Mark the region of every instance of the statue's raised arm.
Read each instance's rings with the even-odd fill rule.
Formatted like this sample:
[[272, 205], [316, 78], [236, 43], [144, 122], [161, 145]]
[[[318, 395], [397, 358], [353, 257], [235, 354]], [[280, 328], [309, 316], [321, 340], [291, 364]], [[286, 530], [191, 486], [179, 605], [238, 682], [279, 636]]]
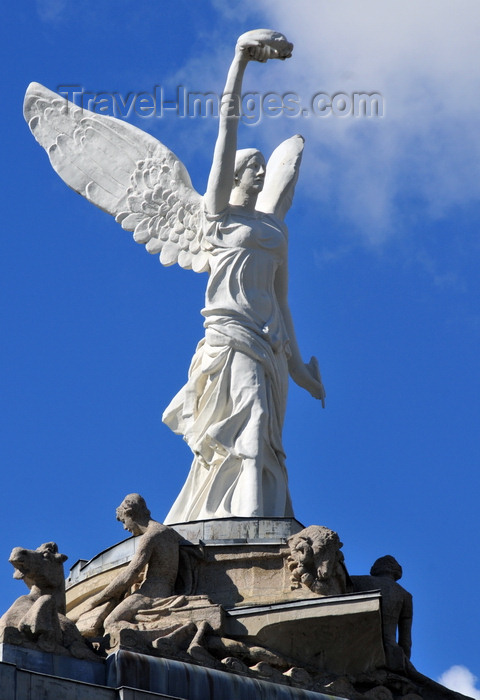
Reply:
[[[248, 62], [252, 60], [262, 62], [275, 58], [283, 60], [291, 56], [294, 47], [281, 33], [270, 30], [253, 30], [242, 35], [237, 41], [234, 58], [228, 73], [221, 101], [219, 117], [219, 130], [205, 196], [205, 206], [207, 211], [213, 214], [223, 211], [231, 200], [232, 194], [234, 203], [255, 208], [256, 198], [246, 196], [244, 192], [238, 189], [240, 182], [238, 175], [239, 167], [252, 153], [253, 149], [245, 149], [237, 153], [237, 133], [241, 110], [242, 96], [241, 91], [244, 72]], [[281, 156], [277, 153], [269, 169], [272, 174], [271, 180], [267, 188], [262, 211], [280, 214], [276, 209], [280, 202], [285, 200], [285, 190], [296, 178], [304, 140], [299, 137], [302, 141], [289, 147], [285, 146], [290, 140], [280, 146]], [[257, 166], [257, 177], [262, 186], [265, 173], [265, 164]], [[282, 158], [292, 160], [291, 168], [282, 168]], [[262, 188], [257, 188], [257, 196]], [[280, 175], [282, 182], [277, 182]]]

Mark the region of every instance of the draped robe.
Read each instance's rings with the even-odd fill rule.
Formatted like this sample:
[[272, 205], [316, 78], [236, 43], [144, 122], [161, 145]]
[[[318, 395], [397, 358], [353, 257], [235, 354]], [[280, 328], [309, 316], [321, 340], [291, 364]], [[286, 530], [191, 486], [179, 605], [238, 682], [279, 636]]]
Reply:
[[230, 207], [218, 215], [205, 214], [204, 245], [210, 256], [210, 272], [203, 311], [205, 336], [198, 345], [189, 370], [188, 381], [165, 410], [163, 420], [175, 433], [183, 435], [194, 454], [192, 466], [184, 486], [164, 522], [175, 523], [235, 516], [250, 517], [254, 516], [275, 517], [293, 516], [282, 442], [282, 430], [287, 399], [289, 342], [281, 310], [275, 292], [275, 278], [278, 268], [287, 261], [287, 230], [284, 224], [272, 215]]

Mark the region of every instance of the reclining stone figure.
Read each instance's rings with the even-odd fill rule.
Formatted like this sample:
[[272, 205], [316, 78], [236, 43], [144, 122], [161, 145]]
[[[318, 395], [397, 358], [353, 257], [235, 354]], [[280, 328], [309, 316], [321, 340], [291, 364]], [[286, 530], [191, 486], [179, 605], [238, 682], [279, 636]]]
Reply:
[[117, 518], [133, 535], [138, 536], [136, 552], [129, 564], [102, 590], [84, 602], [75, 612], [78, 628], [89, 638], [106, 636], [105, 642], [109, 650], [121, 645], [142, 652], [184, 658], [184, 653], [202, 663], [214, 666], [214, 657], [221, 659], [237, 656], [249, 663], [267, 663], [287, 669], [293, 665], [274, 652], [254, 644], [223, 637], [224, 612], [221, 606], [212, 603], [206, 595], [190, 595], [178, 594], [176, 586], [180, 561], [186, 563], [179, 554], [181, 537], [172, 529], [152, 519], [144, 499], [138, 494], [128, 494], [116, 511]]
[[[115, 628], [137, 627], [142, 610], [165, 606], [165, 600], [173, 604], [175, 580], [177, 576], [179, 559], [179, 537], [174, 530], [152, 519], [144, 498], [138, 494], [128, 494], [116, 510], [116, 517], [133, 536], [140, 536], [137, 549], [134, 556], [126, 568], [119, 573], [106, 587], [87, 601], [79, 611], [78, 625], [85, 636], [94, 637], [101, 633], [103, 628], [111, 631]], [[134, 593], [131, 588], [140, 583], [143, 577], [141, 584]]]
[[171, 528], [153, 520], [143, 497], [138, 494], [128, 494], [116, 510], [116, 519], [123, 523], [125, 529], [139, 537], [136, 551], [131, 561], [105, 588], [87, 600], [75, 613], [78, 626], [84, 636], [91, 638], [107, 634], [110, 638], [107, 646], [111, 648], [121, 643], [143, 650], [156, 641], [154, 648], [173, 651], [186, 640], [190, 641], [189, 652], [198, 651], [199, 643], [206, 631], [219, 631], [221, 627], [222, 613], [220, 606], [212, 604], [206, 596], [176, 594], [175, 587], [178, 573], [180, 536]]

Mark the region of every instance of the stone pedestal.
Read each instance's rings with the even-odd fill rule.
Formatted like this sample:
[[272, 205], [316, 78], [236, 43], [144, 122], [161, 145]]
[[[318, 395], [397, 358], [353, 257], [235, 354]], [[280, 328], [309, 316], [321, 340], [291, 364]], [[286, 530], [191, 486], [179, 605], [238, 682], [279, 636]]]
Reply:
[[[322, 671], [335, 674], [356, 674], [370, 671], [385, 664], [382, 641], [380, 595], [376, 592], [320, 597], [304, 586], [293, 587], [287, 561], [290, 551], [286, 540], [304, 528], [299, 522], [291, 518], [259, 519], [234, 518], [222, 520], [202, 521], [172, 525], [182, 538], [183, 557], [194, 559], [194, 571], [190, 582], [191, 590], [181, 591], [188, 595], [207, 596], [214, 605], [220, 605], [225, 611], [223, 636], [274, 650], [292, 661], [292, 665], [302, 666], [315, 674]], [[67, 583], [67, 611], [71, 611], [88, 597], [102, 588], [126, 565], [135, 552], [138, 538], [130, 538], [99, 554], [88, 562], [78, 561], [71, 570]]]
[[[308, 597], [318, 598], [307, 589], [291, 590], [290, 574], [284, 563], [289, 554], [287, 539], [304, 527], [293, 518], [230, 518], [171, 525], [183, 539], [181, 548], [185, 556], [200, 551], [201, 557], [196, 556], [194, 580], [189, 590], [181, 591], [190, 594], [208, 595], [212, 602], [220, 604], [227, 608], [248, 604], [271, 603]], [[67, 612], [72, 611], [82, 602], [106, 586], [131, 559], [136, 550], [138, 538], [132, 537], [109, 548], [98, 554], [89, 561], [79, 560], [71, 569], [66, 583], [67, 591]]]
[[[105, 669], [103, 661], [93, 662], [77, 659], [67, 656], [54, 654], [31, 649], [27, 649], [20, 646], [8, 644], [0, 644], [0, 662], [11, 664], [19, 668], [47, 676], [66, 678], [90, 684], [105, 685]], [[0, 683], [0, 688], [3, 692], [3, 685]], [[4, 700], [4, 696], [0, 694], [0, 699]], [[42, 697], [39, 693], [38, 698]]]
[[168, 659], [155, 658], [121, 650], [107, 658], [107, 673], [108, 685], [119, 687], [126, 686], [149, 690], [169, 696], [173, 695], [179, 698], [193, 700], [336, 700], [331, 696], [256, 679]]
[[335, 700], [335, 697], [250, 678], [171, 660], [155, 658], [121, 650], [112, 655], [102, 664], [86, 662], [71, 663], [69, 659], [42, 652], [35, 652], [8, 645], [0, 645], [0, 700], [75, 700], [253, 700]]
[[[4, 644], [0, 646], [0, 700], [156, 700], [316, 700], [384, 697], [431, 700], [460, 700], [464, 696], [449, 691], [421, 675], [412, 667], [400, 675], [386, 669], [382, 639], [381, 596], [379, 590], [323, 596], [314, 593], [297, 578], [292, 579], [288, 539], [304, 528], [294, 519], [234, 519], [180, 524], [173, 526], [181, 537], [181, 575], [177, 580], [179, 598], [186, 600], [183, 611], [195, 608], [197, 628], [214, 613], [219, 619], [205, 634], [205, 646], [198, 645], [195, 650], [163, 644], [158, 629], [121, 629], [114, 645], [104, 642], [111, 634], [98, 641], [112, 653], [95, 663]], [[89, 561], [80, 560], [72, 568], [67, 583], [67, 614], [106, 585], [129, 563], [141, 539], [132, 537], [100, 553]], [[138, 644], [139, 634], [144, 646]]]

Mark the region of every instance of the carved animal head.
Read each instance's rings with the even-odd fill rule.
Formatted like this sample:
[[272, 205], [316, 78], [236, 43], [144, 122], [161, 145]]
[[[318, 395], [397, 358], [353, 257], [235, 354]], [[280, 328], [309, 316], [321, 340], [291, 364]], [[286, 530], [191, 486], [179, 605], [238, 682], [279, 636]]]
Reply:
[[18, 547], [14, 548], [9, 558], [10, 563], [14, 566], [15, 570], [13, 577], [17, 579], [22, 579], [30, 589], [34, 586], [43, 591], [50, 593], [53, 591], [64, 591], [64, 578], [63, 563], [67, 558], [67, 556], [59, 553], [57, 545], [53, 541], [42, 545], [35, 550], [31, 550]]
[[337, 533], [323, 526], [310, 526], [289, 538], [288, 543], [290, 547], [289, 566], [295, 579], [300, 580], [310, 587], [313, 581], [327, 581], [337, 574], [339, 564], [343, 565], [344, 557], [340, 550], [343, 545]]

